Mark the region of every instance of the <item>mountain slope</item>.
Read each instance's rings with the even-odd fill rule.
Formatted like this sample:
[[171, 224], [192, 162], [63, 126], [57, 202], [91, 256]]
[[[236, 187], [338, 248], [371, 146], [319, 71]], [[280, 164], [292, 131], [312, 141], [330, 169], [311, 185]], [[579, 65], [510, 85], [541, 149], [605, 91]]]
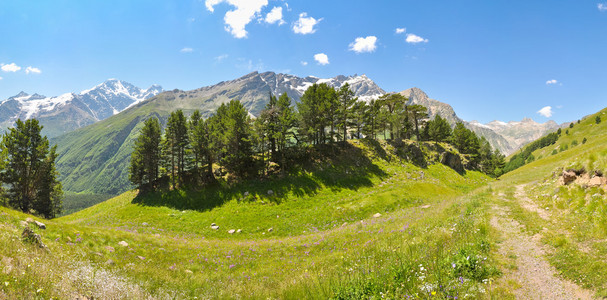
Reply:
[[[491, 187], [498, 193], [501, 189], [505, 195], [519, 194], [519, 204], [513, 204], [513, 214], [507, 218], [514, 218], [530, 231], [534, 240], [541, 241], [547, 250], [546, 257], [559, 275], [595, 292], [594, 298], [607, 298], [607, 262], [604, 255], [607, 250], [607, 188], [605, 176], [607, 168], [607, 108], [586, 117], [563, 130], [556, 143], [536, 150], [532, 154], [535, 160], [501, 177], [500, 181]], [[562, 173], [573, 168], [575, 181], [564, 185]], [[596, 117], [601, 117], [601, 122], [597, 124]]]
[[0, 131], [13, 126], [17, 118], [23, 119], [37, 118], [44, 127], [42, 133], [50, 137], [54, 137], [88, 125], [118, 113], [133, 105], [156, 95], [163, 91], [160, 86], [154, 85], [147, 89], [141, 89], [126, 82], [114, 79], [109, 79], [101, 84], [79, 93], [68, 93], [55, 97], [47, 97], [36, 94], [31, 95], [22, 92], [15, 96], [11, 97], [0, 103]]
[[[435, 282], [434, 278], [455, 283], [447, 291], [435, 288], [436, 298], [446, 298], [451, 295], [469, 295], [473, 298], [482, 297], [487, 284], [482, 281], [496, 278], [495, 262], [487, 242], [490, 230], [477, 230], [488, 226], [476, 188], [493, 180], [480, 173], [472, 171], [461, 174], [442, 164], [434, 164], [423, 169], [397, 157], [388, 142], [368, 144], [351, 140], [351, 147], [341, 148], [348, 153], [335, 153], [335, 168], [325, 168], [272, 181], [250, 181], [231, 188], [218, 186], [198, 191], [173, 191], [143, 199], [131, 191], [72, 215], [52, 220], [39, 220], [46, 224], [46, 230], [33, 228], [50, 251], [41, 250], [20, 237], [25, 219], [31, 216], [0, 207], [0, 299], [73, 299], [78, 298], [111, 299], [268, 299], [342, 299], [379, 298], [388, 290], [393, 298], [405, 298], [409, 291], [420, 291]], [[466, 284], [460, 284], [460, 274], [452, 271], [451, 262], [457, 262], [462, 268], [467, 256], [473, 261], [484, 260], [477, 277], [466, 276]], [[211, 209], [183, 209], [165, 204], [149, 204], [155, 198], [174, 199], [176, 205], [189, 205], [211, 199], [220, 203]], [[425, 280], [403, 280], [403, 275], [417, 279], [419, 275], [413, 275], [423, 264]], [[212, 229], [210, 223], [216, 223], [220, 228]], [[266, 191], [271, 188], [275, 193], [270, 196]]]
[[508, 155], [517, 150], [524, 145], [539, 138], [547, 133], [558, 129], [560, 126], [553, 121], [549, 121], [543, 124], [535, 122], [528, 118], [524, 118], [521, 122], [511, 121], [507, 123], [499, 121], [494, 121], [487, 124], [482, 124], [476, 121], [467, 122], [457, 116], [453, 108], [448, 104], [429, 98], [427, 94], [418, 88], [413, 87], [399, 93], [408, 98], [410, 104], [419, 104], [428, 108], [430, 118], [432, 119], [437, 114], [446, 119], [453, 126], [458, 122], [462, 122], [468, 128], [475, 132], [477, 135], [485, 137], [494, 149], [497, 149], [504, 154]]
[[[163, 124], [171, 110], [182, 109], [188, 114], [197, 109], [207, 118], [222, 104], [234, 99], [239, 99], [251, 114], [256, 117], [265, 106], [271, 93], [276, 95], [286, 93], [297, 103], [307, 88], [315, 83], [326, 83], [337, 88], [348, 82], [356, 96], [366, 102], [386, 93], [366, 76], [339, 76], [327, 79], [322, 79], [310, 76], [303, 78], [291, 75], [268, 72], [262, 73], [254, 72], [234, 80], [221, 82], [217, 84], [189, 91], [174, 90], [162, 93], [146, 101], [136, 103], [125, 111], [100, 122], [57, 138], [53, 142], [59, 146], [59, 156], [57, 164], [65, 189], [69, 191], [109, 194], [117, 194], [130, 188], [127, 169], [133, 140], [139, 129], [138, 124], [153, 114], [157, 116]], [[428, 107], [432, 119], [437, 113], [446, 118], [453, 125], [457, 122], [463, 122], [479, 134], [486, 137], [494, 147], [507, 154], [516, 149], [511, 142], [490, 128], [465, 122], [458, 117], [451, 106], [430, 98], [418, 88], [411, 88], [400, 93], [409, 99], [409, 104], [420, 104]], [[528, 126], [524, 129], [534, 129]]]
[[128, 178], [128, 163], [134, 139], [138, 133], [143, 120], [151, 116], [156, 116], [164, 125], [169, 114], [176, 109], [182, 109], [188, 114], [198, 108], [206, 117], [214, 112], [220, 105], [234, 99], [239, 99], [253, 116], [258, 114], [267, 103], [269, 93], [279, 94], [287, 92], [297, 103], [305, 90], [314, 83], [325, 82], [333, 86], [338, 87], [347, 82], [351, 84], [355, 95], [364, 99], [375, 97], [384, 93], [376, 84], [365, 76], [340, 76], [329, 79], [321, 79], [314, 77], [299, 78], [295, 76], [268, 72], [262, 74], [254, 72], [234, 80], [224, 82], [190, 91], [175, 90], [162, 93], [146, 101], [133, 105], [130, 109], [84, 128], [63, 135], [52, 140], [58, 147], [57, 167], [64, 188], [69, 191], [108, 194], [118, 194], [131, 188]]

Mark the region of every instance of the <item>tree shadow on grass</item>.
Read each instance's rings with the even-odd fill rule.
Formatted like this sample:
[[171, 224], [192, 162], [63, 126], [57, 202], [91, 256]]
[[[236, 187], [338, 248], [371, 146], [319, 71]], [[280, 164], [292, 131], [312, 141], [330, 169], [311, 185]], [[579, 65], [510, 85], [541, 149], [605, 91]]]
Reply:
[[[285, 164], [289, 167], [288, 175], [282, 177], [277, 175], [261, 179], [247, 180], [232, 184], [219, 180], [213, 184], [195, 188], [173, 190], [165, 189], [159, 192], [140, 194], [134, 199], [133, 203], [149, 206], [162, 206], [182, 210], [190, 209], [200, 211], [206, 211], [220, 206], [233, 199], [244, 202], [261, 201], [279, 204], [289, 198], [298, 198], [315, 195], [324, 187], [334, 191], [345, 189], [356, 191], [362, 187], [369, 187], [373, 185], [373, 177], [382, 179], [388, 175], [366, 155], [362, 149], [349, 143], [335, 143], [304, 148], [290, 154]], [[384, 150], [379, 145], [379, 150], [375, 147], [371, 150], [377, 153], [378, 157], [387, 157]]]

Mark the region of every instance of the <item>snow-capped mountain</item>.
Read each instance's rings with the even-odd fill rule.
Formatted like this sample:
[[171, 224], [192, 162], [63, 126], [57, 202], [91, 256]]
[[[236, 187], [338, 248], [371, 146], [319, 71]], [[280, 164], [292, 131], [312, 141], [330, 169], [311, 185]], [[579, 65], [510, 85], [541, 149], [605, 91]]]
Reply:
[[299, 102], [302, 95], [309, 87], [316, 83], [325, 83], [333, 87], [338, 88], [347, 83], [358, 98], [365, 101], [382, 96], [385, 92], [375, 82], [364, 75], [344, 76], [340, 75], [332, 78], [322, 79], [314, 76], [302, 77], [286, 74], [267, 72], [261, 73], [253, 72], [234, 80], [221, 82], [217, 84], [190, 91], [179, 91], [174, 93], [177, 98], [190, 100], [180, 102], [184, 109], [200, 109], [204, 116], [213, 113], [218, 106], [233, 99], [239, 99], [252, 115], [257, 116], [269, 101], [269, 93], [276, 95], [286, 93], [295, 103]]
[[559, 125], [553, 121], [549, 121], [545, 123], [538, 123], [527, 117], [520, 122], [514, 121], [507, 122], [495, 121], [485, 124], [475, 121], [468, 122], [458, 117], [453, 109], [450, 105], [428, 97], [428, 95], [419, 88], [411, 88], [399, 93], [409, 99], [408, 104], [419, 104], [428, 108], [429, 116], [432, 120], [436, 114], [448, 120], [453, 127], [457, 122], [462, 122], [465, 126], [480, 136], [485, 137], [494, 149], [498, 149], [503, 154], [508, 155], [519, 149], [524, 145], [539, 138], [548, 133], [557, 129]]
[[56, 136], [104, 119], [120, 112], [127, 108], [162, 92], [162, 87], [154, 85], [147, 89], [142, 89], [126, 82], [114, 79], [110, 79], [92, 88], [78, 93], [68, 93], [54, 97], [47, 97], [37, 94], [30, 95], [24, 92], [0, 102], [0, 131], [12, 126], [18, 118], [23, 119], [37, 118], [44, 127], [43, 133], [50, 137]]
[[550, 132], [557, 130], [560, 126], [555, 122], [551, 120], [544, 123], [538, 123], [529, 118], [524, 118], [523, 120], [506, 122], [495, 120], [486, 124], [482, 124], [477, 121], [472, 121], [468, 123], [472, 128], [482, 128], [491, 130], [507, 140], [509, 148], [501, 151], [506, 154], [510, 154], [519, 149], [526, 144], [537, 139]]

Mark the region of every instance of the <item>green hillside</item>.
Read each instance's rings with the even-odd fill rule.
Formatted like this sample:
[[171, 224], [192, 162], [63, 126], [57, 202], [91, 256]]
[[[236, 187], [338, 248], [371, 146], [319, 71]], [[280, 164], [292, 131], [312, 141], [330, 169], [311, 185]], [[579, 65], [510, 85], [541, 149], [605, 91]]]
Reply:
[[155, 115], [164, 124], [170, 113], [176, 107], [193, 110], [194, 101], [185, 97], [181, 97], [182, 92], [165, 92], [128, 110], [104, 120], [53, 139], [52, 143], [57, 145], [59, 156], [57, 160], [57, 166], [64, 189], [72, 192], [81, 193], [104, 194], [119, 194], [131, 188], [131, 184], [128, 180], [128, 165], [134, 140], [145, 119]]
[[[595, 174], [601, 174], [607, 171], [607, 123], [602, 121], [597, 125], [596, 118], [607, 119], [607, 108], [601, 111], [573, 123], [573, 127], [563, 128], [560, 136], [555, 144], [537, 150], [532, 153], [536, 160], [503, 176], [499, 183], [493, 184], [493, 188], [503, 190], [513, 200], [516, 186], [523, 190], [527, 197], [522, 203], [515, 204], [516, 216], [529, 230], [529, 235], [540, 234], [542, 243], [549, 249], [547, 259], [563, 277], [572, 281], [585, 288], [596, 291], [598, 296], [607, 297], [607, 262], [603, 259], [607, 249], [607, 195], [605, 185], [590, 187], [583, 174], [591, 177]], [[564, 186], [559, 180], [563, 171], [572, 169], [582, 173], [579, 180]]]
[[[382, 142], [380, 147], [352, 140], [352, 147], [361, 150], [317, 171], [291, 175], [283, 180], [247, 182], [190, 191], [173, 191], [142, 197], [131, 191], [76, 213], [46, 222], [47, 230], [35, 229], [49, 250], [41, 250], [20, 237], [26, 215], [0, 207], [0, 258], [3, 270], [0, 274], [0, 298], [70, 298], [83, 297], [126, 299], [156, 298], [160, 299], [189, 298], [301, 299], [426, 298], [524, 299], [538, 297], [565, 299], [603, 297], [607, 296], [607, 241], [607, 206], [605, 186], [589, 187], [580, 180], [565, 186], [558, 182], [563, 170], [574, 169], [582, 174], [597, 174], [606, 170], [606, 122], [596, 123], [596, 115], [605, 116], [606, 110], [581, 120], [562, 134], [554, 145], [534, 151], [535, 160], [495, 180], [472, 170], [460, 174], [446, 166], [432, 162], [436, 156], [430, 144], [422, 147], [429, 165], [423, 168], [400, 159], [390, 144]], [[368, 160], [359, 171], [349, 166], [362, 159]]]
[[[219, 205], [209, 209], [181, 210], [174, 205], [144, 205], [134, 190], [74, 214], [46, 222], [47, 230], [36, 229], [49, 251], [39, 249], [18, 238], [26, 215], [2, 208], [0, 212], [0, 258], [8, 271], [0, 273], [0, 297], [17, 298], [67, 298], [81, 296], [100, 298], [269, 298], [327, 298], [346, 299], [368, 297], [436, 296], [443, 298], [467, 295], [485, 296], [489, 281], [500, 275], [493, 257], [493, 244], [482, 201], [488, 190], [482, 187], [493, 180], [480, 173], [469, 171], [463, 175], [441, 164], [431, 164], [425, 169], [398, 159], [388, 143], [379, 148], [353, 142], [376, 167], [377, 172], [349, 173], [348, 169], [331, 180], [319, 173], [303, 179], [292, 178], [292, 188], [280, 190], [280, 183], [251, 183], [245, 187], [249, 197], [241, 190], [230, 195]], [[211, 189], [195, 192], [175, 192], [167, 196], [190, 202], [220, 193]], [[265, 191], [271, 188], [277, 189], [271, 196]], [[220, 228], [212, 230], [211, 223], [216, 223]], [[129, 246], [119, 246], [120, 241], [126, 242]], [[498, 296], [504, 291], [492, 290]]]

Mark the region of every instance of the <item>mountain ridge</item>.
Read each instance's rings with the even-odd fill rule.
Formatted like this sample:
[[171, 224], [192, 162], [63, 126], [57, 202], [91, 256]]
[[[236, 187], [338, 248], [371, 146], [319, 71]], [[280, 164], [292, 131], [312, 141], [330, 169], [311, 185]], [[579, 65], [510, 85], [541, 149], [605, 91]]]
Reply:
[[[268, 101], [270, 93], [277, 94], [287, 93], [297, 103], [307, 88], [315, 83], [326, 83], [334, 87], [338, 87], [346, 83], [352, 83], [351, 87], [357, 97], [369, 100], [385, 93], [376, 83], [364, 75], [340, 76], [326, 79], [310, 76], [302, 78], [292, 75], [270, 72], [252, 72], [239, 78], [188, 91], [184, 91], [177, 89], [163, 92], [144, 101], [133, 104], [130, 108], [108, 118], [53, 139], [53, 143], [58, 145], [58, 154], [57, 167], [66, 191], [107, 194], [117, 194], [131, 188], [128, 178], [128, 164], [133, 143], [143, 120], [152, 116], [157, 117], [161, 123], [165, 124], [169, 114], [176, 109], [181, 109], [187, 114], [199, 109], [202, 115], [207, 117], [214, 113], [220, 105], [234, 99], [239, 99], [252, 116], [258, 116]], [[415, 103], [427, 106], [431, 117], [439, 113], [453, 123], [462, 121], [450, 105], [430, 98], [420, 88], [413, 88], [400, 92], [409, 98], [409, 104]], [[490, 129], [465, 123], [474, 130], [484, 136], [494, 145], [507, 149], [508, 141], [503, 137]]]
[[13, 125], [17, 119], [24, 119], [37, 118], [44, 127], [43, 134], [51, 137], [55, 137], [81, 127], [97, 122], [126, 109], [138, 103], [156, 95], [163, 91], [161, 86], [153, 85], [147, 89], [141, 89], [127, 82], [115, 79], [109, 79], [91, 88], [77, 93], [73, 92], [51, 97], [47, 97], [36, 93], [31, 95], [23, 91], [0, 102], [0, 130], [5, 130]]

